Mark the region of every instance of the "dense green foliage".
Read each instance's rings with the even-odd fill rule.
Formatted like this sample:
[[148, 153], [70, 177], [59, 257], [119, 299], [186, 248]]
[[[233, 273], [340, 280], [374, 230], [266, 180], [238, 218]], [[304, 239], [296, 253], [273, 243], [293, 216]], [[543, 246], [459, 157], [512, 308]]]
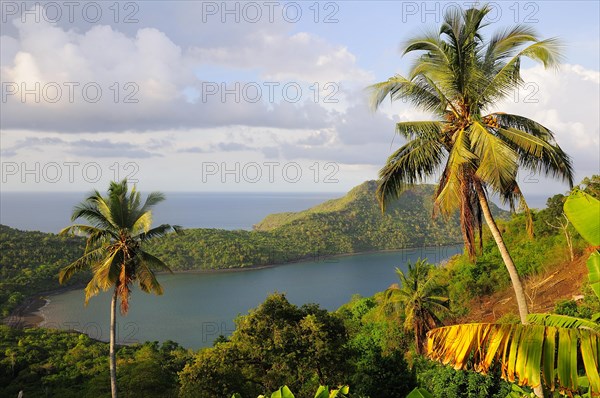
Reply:
[[[538, 212], [532, 212], [535, 237], [531, 239], [526, 230], [526, 220], [524, 215], [520, 214], [514, 215], [510, 221], [502, 221], [498, 223], [507, 246], [511, 251], [511, 255], [521, 276], [525, 277], [539, 274], [558, 265], [569, 261], [569, 252], [564, 234], [559, 230], [549, 227], [545, 222], [551, 209], [545, 209]], [[489, 294], [509, 286], [510, 282], [509, 276], [496, 245], [486, 229], [484, 235], [483, 250], [472, 263], [466, 255], [457, 256], [445, 267], [437, 269], [441, 279], [448, 282], [448, 290], [451, 301], [451, 307], [456, 315], [465, 315], [467, 310], [466, 305], [474, 297]], [[580, 255], [588, 244], [574, 231], [572, 236], [575, 254]]]
[[[270, 215], [256, 225], [254, 231], [228, 231], [209, 229], [187, 230], [183, 236], [172, 236], [157, 243], [151, 248], [154, 253], [168, 259], [173, 269], [185, 269], [196, 268], [209, 269], [242, 267], [283, 263], [303, 259], [319, 259], [323, 256], [355, 252], [429, 246], [457, 243], [461, 239], [454, 234], [458, 226], [458, 218], [432, 219], [433, 204], [431, 199], [434, 189], [433, 185], [422, 185], [405, 192], [399, 200], [382, 214], [375, 197], [376, 182], [368, 181], [356, 187], [342, 198], [329, 201], [302, 212]], [[506, 213], [496, 209], [497, 215]]]
[[[369, 298], [356, 297], [333, 314], [314, 306], [297, 307], [289, 304], [281, 294], [271, 297], [257, 309], [237, 321], [238, 327], [232, 336], [220, 338], [214, 347], [193, 353], [179, 347], [174, 343], [147, 343], [119, 348], [118, 382], [123, 396], [165, 397], [174, 396], [200, 396], [200, 387], [212, 382], [211, 388], [219, 388], [210, 397], [229, 397], [236, 391], [246, 398], [271, 392], [287, 383], [298, 397], [312, 397], [319, 384], [351, 386], [350, 397], [404, 397], [417, 386], [427, 389], [436, 397], [504, 397], [511, 386], [498, 378], [448, 368], [423, 359], [414, 353], [414, 334], [404, 329], [404, 312], [390, 310], [383, 292]], [[105, 397], [110, 395], [107, 363], [108, 345], [74, 333], [35, 329], [20, 330], [1, 327], [0, 332], [0, 396], [15, 396], [23, 389], [26, 397], [49, 396]], [[58, 269], [69, 261], [59, 258], [67, 246], [74, 259], [82, 248], [82, 240], [68, 240], [53, 235], [19, 231], [2, 226], [2, 245], [10, 250], [2, 250], [3, 272], [14, 281], [17, 277], [25, 294], [57, 285], [28, 285], [16, 270], [38, 269], [42, 265], [53, 264], [48, 281], [55, 283]], [[465, 313], [468, 299], [508, 286], [509, 280], [496, 248], [486, 232], [482, 252], [475, 264], [458, 255], [444, 267], [432, 270], [440, 282], [448, 289], [451, 309], [455, 314]], [[546, 226], [544, 220], [554, 208], [534, 212], [535, 240], [527, 236], [523, 215], [500, 223], [508, 246], [514, 252], [515, 262], [523, 274], [534, 274], [569, 259], [563, 232]], [[586, 286], [584, 300], [557, 302], [556, 312], [586, 317], [598, 310], [598, 302]], [[573, 239], [578, 253], [582, 253], [586, 243], [574, 232]], [[12, 268], [5, 266], [9, 258], [14, 259]], [[260, 235], [249, 232], [232, 232], [254, 236]], [[231, 232], [213, 230], [214, 235]], [[52, 254], [46, 262], [45, 252]]]
[[[314, 398], [341, 398], [347, 396], [344, 394], [348, 394], [349, 390], [349, 386], [342, 386], [336, 389], [334, 388], [331, 389], [327, 386], [320, 386], [315, 393]], [[283, 386], [271, 394], [269, 398], [295, 398], [295, 396], [291, 390], [287, 386]], [[240, 394], [236, 393], [230, 398], [243, 398]], [[262, 394], [257, 397], [260, 398], [267, 398], [269, 397]]]
[[235, 392], [250, 397], [268, 393], [286, 384], [299, 396], [312, 396], [319, 385], [336, 385], [343, 384], [347, 366], [348, 351], [346, 345], [348, 338], [346, 330], [340, 318], [314, 305], [298, 307], [289, 303], [282, 294], [274, 294], [248, 315], [237, 320], [237, 328], [228, 340], [216, 343], [215, 347], [200, 351], [182, 373], [182, 397], [212, 397], [229, 396]]
[[417, 375], [419, 385], [424, 386], [435, 398], [453, 398], [457, 397], [468, 398], [505, 398], [511, 389], [510, 384], [500, 379], [498, 372], [495, 372], [493, 377], [487, 376], [471, 371], [458, 371], [448, 366], [442, 366], [431, 361], [423, 359], [419, 359], [415, 364], [415, 372]]
[[[5, 316], [27, 296], [60, 288], [57, 277], [59, 269], [67, 265], [71, 259], [76, 258], [83, 249], [85, 243], [79, 238], [68, 238], [46, 233], [20, 231], [0, 224], [0, 315]], [[74, 284], [84, 280], [85, 276], [82, 275], [70, 282]]]
[[[108, 344], [95, 341], [82, 334], [36, 328], [21, 330], [0, 325], [0, 396], [16, 397], [22, 389], [26, 398], [45, 397], [56, 397], [73, 398], [110, 396], [110, 387], [108, 371]], [[173, 342], [166, 342], [161, 345], [155, 342], [147, 342], [143, 344], [118, 348], [119, 361], [118, 380], [123, 397], [177, 397], [178, 381], [177, 373], [190, 358], [190, 353]]]
[[404, 330], [412, 330], [415, 338], [415, 350], [422, 354], [427, 332], [433, 328], [442, 325], [441, 319], [449, 311], [449, 299], [446, 295], [446, 286], [436, 277], [434, 264], [428, 263], [426, 259], [418, 259], [414, 265], [408, 262], [406, 272], [397, 268], [396, 270], [400, 283], [392, 286], [385, 291], [385, 303], [391, 305], [393, 309], [401, 311], [404, 318]]

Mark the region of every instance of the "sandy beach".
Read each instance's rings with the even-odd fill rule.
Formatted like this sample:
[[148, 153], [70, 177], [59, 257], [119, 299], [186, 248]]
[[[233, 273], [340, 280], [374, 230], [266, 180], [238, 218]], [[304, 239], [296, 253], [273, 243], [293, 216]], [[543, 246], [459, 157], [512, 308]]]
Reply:
[[21, 328], [25, 328], [38, 327], [45, 319], [40, 311], [48, 302], [48, 300], [42, 296], [35, 296], [27, 299], [12, 312], [13, 313], [3, 320], [4, 324], [12, 327]]
[[13, 327], [24, 328], [39, 327], [45, 320], [42, 310], [50, 301], [50, 296], [77, 289], [81, 289], [86, 285], [82, 283], [72, 285], [58, 288], [54, 290], [41, 292], [33, 296], [29, 297], [22, 303], [18, 307], [13, 310], [11, 314], [3, 319], [2, 324]]

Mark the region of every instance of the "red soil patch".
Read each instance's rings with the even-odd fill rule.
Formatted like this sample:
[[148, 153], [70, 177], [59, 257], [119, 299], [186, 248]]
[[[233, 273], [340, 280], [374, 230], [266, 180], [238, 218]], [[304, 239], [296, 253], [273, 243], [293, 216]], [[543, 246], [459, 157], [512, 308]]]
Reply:
[[[572, 262], [568, 261], [538, 276], [528, 278], [525, 282], [525, 292], [529, 300], [530, 313], [542, 313], [552, 311], [557, 300], [564, 299], [578, 299], [581, 294], [582, 283], [587, 279], [587, 268], [585, 264], [590, 253], [586, 252]], [[518, 310], [512, 286], [491, 295], [481, 297], [471, 301], [469, 314], [457, 320], [457, 323], [482, 322], [494, 322], [504, 315], [510, 313], [518, 315]]]

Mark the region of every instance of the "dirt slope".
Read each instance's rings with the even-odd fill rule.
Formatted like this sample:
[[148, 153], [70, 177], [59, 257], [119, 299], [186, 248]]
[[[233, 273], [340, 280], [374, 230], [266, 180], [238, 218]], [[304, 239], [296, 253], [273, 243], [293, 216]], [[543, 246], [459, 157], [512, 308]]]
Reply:
[[[525, 289], [529, 302], [530, 313], [550, 312], [554, 307], [556, 301], [560, 299], [578, 299], [583, 282], [587, 279], [587, 268], [585, 264], [590, 253], [586, 252], [572, 262], [566, 262], [541, 275], [529, 278], [525, 282]], [[457, 323], [480, 322], [494, 322], [507, 313], [518, 314], [517, 306], [511, 286], [501, 291], [488, 296], [484, 296], [473, 300], [470, 304], [471, 312], [466, 316], [457, 320]]]

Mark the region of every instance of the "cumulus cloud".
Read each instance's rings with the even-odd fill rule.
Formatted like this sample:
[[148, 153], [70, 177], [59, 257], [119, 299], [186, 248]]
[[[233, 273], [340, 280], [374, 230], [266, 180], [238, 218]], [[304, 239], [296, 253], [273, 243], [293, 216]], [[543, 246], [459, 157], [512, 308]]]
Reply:
[[[281, 100], [281, 93], [269, 103], [268, 86], [260, 87], [263, 100], [255, 101], [244, 97], [245, 93], [238, 88], [235, 95], [224, 95], [225, 90], [243, 86], [245, 82], [232, 79], [217, 86], [218, 92], [207, 96], [205, 83], [195, 73], [196, 68], [204, 63], [202, 50], [191, 47], [184, 50], [157, 28], [141, 28], [132, 35], [127, 35], [106, 25], [97, 25], [82, 33], [45, 22], [14, 20], [18, 37], [1, 36], [2, 58], [1, 71], [2, 75], [3, 117], [0, 126], [4, 129], [23, 129], [66, 132], [156, 131], [165, 129], [240, 125], [291, 128], [316, 128], [325, 126], [330, 113], [320, 104], [309, 100], [306, 84], [304, 97]], [[330, 49], [323, 44], [322, 48], [312, 50], [317, 58]], [[200, 100], [190, 101], [189, 92], [201, 93]], [[320, 70], [336, 69], [324, 60], [325, 64]], [[280, 55], [273, 52], [270, 57], [273, 64]], [[256, 53], [254, 59], [267, 56]]]
[[525, 69], [522, 74], [526, 84], [509, 99], [500, 103], [494, 109], [525, 116], [537, 121], [549, 128], [553, 131], [559, 144], [572, 157], [575, 169], [578, 173], [576, 180], [592, 173], [597, 173], [600, 166], [600, 132], [598, 122], [598, 111], [600, 107], [600, 72], [587, 69], [579, 65], [564, 64], [559, 71], [547, 70], [540, 66]]
[[334, 45], [315, 35], [304, 32], [288, 35], [284, 32], [274, 35], [265, 34], [259, 30], [245, 35], [241, 40], [226, 46], [195, 49], [195, 54], [204, 62], [236, 68], [254, 68], [260, 70], [264, 79], [277, 81], [286, 80], [301, 80], [307, 82], [337, 82], [346, 81], [363, 84], [372, 79], [371, 75], [358, 67], [355, 56], [344, 46]]
[[[63, 156], [79, 158], [135, 158], [155, 175], [154, 171], [175, 168], [191, 173], [190, 159], [245, 161], [263, 160], [336, 162], [344, 169], [376, 170], [404, 141], [393, 132], [398, 121], [426, 120], [430, 117], [405, 103], [386, 103], [374, 114], [368, 109], [363, 88], [375, 80], [369, 68], [388, 69], [389, 57], [375, 58], [363, 42], [347, 35], [339, 42], [330, 39], [327, 29], [306, 32], [307, 24], [290, 24], [278, 17], [273, 23], [263, 19], [257, 23], [223, 23], [218, 13], [203, 21], [204, 2], [186, 2], [185, 7], [165, 7], [159, 2], [140, 2], [139, 24], [112, 24], [109, 12], [100, 23], [92, 24], [77, 21], [73, 24], [26, 21], [9, 24], [0, 37], [0, 71], [2, 75], [2, 156], [16, 160]], [[528, 84], [513, 96], [493, 109], [531, 117], [555, 131], [558, 141], [573, 158], [579, 178], [597, 171], [600, 151], [598, 121], [600, 73], [582, 66], [565, 64], [558, 73], [538, 67], [523, 69], [523, 77]], [[263, 98], [255, 102], [249, 101], [245, 92], [224, 94], [224, 89], [259, 83]], [[304, 92], [299, 101], [285, 101], [280, 90], [285, 83], [296, 83]], [[267, 101], [268, 81], [278, 82], [275, 101]], [[40, 84], [37, 103], [33, 92], [22, 96], [22, 87], [35, 91], [35, 83]], [[95, 103], [82, 97], [93, 97], [98, 86], [103, 92]], [[62, 95], [58, 101], [50, 101], [58, 86]], [[337, 102], [325, 102], [324, 97], [333, 92]], [[313, 99], [315, 82], [319, 83], [317, 102]], [[326, 81], [336, 84], [325, 89]]]

